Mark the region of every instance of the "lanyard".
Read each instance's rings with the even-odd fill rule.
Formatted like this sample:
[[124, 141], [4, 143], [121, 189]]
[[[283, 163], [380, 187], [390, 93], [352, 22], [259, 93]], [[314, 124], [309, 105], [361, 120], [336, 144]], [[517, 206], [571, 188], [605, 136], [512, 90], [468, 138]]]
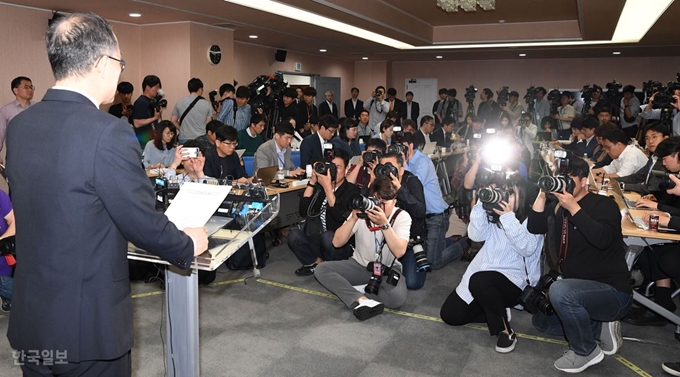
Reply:
[[277, 157], [279, 161], [279, 165], [281, 169], [284, 168], [285, 168], [285, 164], [283, 159], [282, 159], [280, 154], [277, 151]]
[[567, 216], [563, 213], [562, 220], [562, 224], [560, 240], [560, 248], [558, 256], [558, 264], [560, 264], [566, 260], [568, 252], [568, 220]]

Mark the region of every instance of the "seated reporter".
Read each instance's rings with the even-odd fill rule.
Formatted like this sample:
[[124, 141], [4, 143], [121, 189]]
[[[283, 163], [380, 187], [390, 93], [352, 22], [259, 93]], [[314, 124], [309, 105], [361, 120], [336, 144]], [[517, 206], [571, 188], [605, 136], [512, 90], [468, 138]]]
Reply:
[[[388, 177], [379, 177], [371, 184], [371, 189], [379, 204], [365, 212], [367, 219], [361, 219], [357, 217], [361, 211], [353, 210], [343, 225], [337, 229], [333, 238], [333, 245], [338, 248], [347, 243], [353, 235], [357, 245], [349, 260], [325, 262], [317, 267], [314, 274], [319, 283], [339, 298], [354, 314], [360, 321], [382, 314], [385, 306], [391, 308], [399, 308], [405, 303], [407, 294], [406, 280], [401, 276], [402, 266], [398, 259], [402, 257], [407, 249], [411, 219], [408, 213], [399, 209], [396, 205], [397, 189]], [[389, 276], [374, 276], [374, 269], [380, 272], [382, 266]], [[363, 294], [353, 286], [367, 284]]]
[[527, 217], [538, 190], [517, 174], [512, 174], [508, 180], [506, 188], [510, 193], [507, 201], [500, 202], [497, 209], [485, 210], [480, 200], [471, 211], [468, 235], [472, 241], [486, 242], [467, 268], [457, 288], [449, 296], [441, 308], [441, 317], [444, 322], [450, 325], [458, 326], [473, 322], [478, 323], [487, 323], [491, 335], [498, 337], [496, 351], [503, 353], [511, 352], [515, 348], [516, 336], [510, 325], [510, 319], [505, 309], [515, 306], [524, 288], [528, 285], [535, 285], [541, 275], [540, 259], [543, 246], [543, 235], [531, 234], [527, 229]]
[[345, 180], [345, 172], [349, 158], [343, 150], [334, 150], [334, 158], [329, 162], [335, 166], [337, 171], [334, 176], [330, 169], [324, 174], [318, 174], [315, 169], [309, 182], [299, 202], [299, 215], [306, 219], [303, 230], [293, 228], [288, 235], [288, 246], [302, 264], [302, 267], [294, 272], [299, 276], [311, 276], [318, 265], [325, 261], [347, 259], [353, 254], [352, 243], [344, 243], [337, 248], [332, 245], [333, 234], [343, 223], [351, 211], [351, 202], [359, 193], [358, 187]]
[[225, 125], [218, 128], [215, 132], [215, 149], [208, 151], [205, 157], [205, 165], [203, 169], [205, 175], [219, 179], [231, 179], [240, 183], [245, 183], [251, 180], [248, 176], [241, 160], [235, 151], [237, 143], [238, 133], [234, 127]]
[[[374, 168], [379, 162], [379, 158], [386, 153], [387, 145], [382, 139], [376, 138], [370, 138], [366, 144], [366, 149], [362, 154], [356, 166], [350, 168], [352, 169], [347, 176], [347, 181], [357, 185], [361, 190], [362, 194], [366, 194], [371, 181]], [[372, 154], [370, 162], [366, 162], [367, 156], [368, 154]]]
[[380, 133], [374, 135], [373, 138], [380, 139], [385, 142], [388, 146], [392, 144], [392, 137], [394, 133], [394, 128], [395, 122], [388, 118], [381, 122], [379, 127]]
[[607, 131], [602, 137], [602, 144], [607, 153], [612, 159], [611, 163], [600, 168], [593, 169], [593, 173], [598, 181], [601, 181], [603, 177], [612, 178], [626, 177], [633, 174], [646, 165], [648, 158], [643, 152], [630, 142], [630, 140], [623, 131], [618, 129]]
[[331, 141], [335, 148], [341, 148], [345, 150], [350, 157], [358, 156], [362, 153], [360, 145], [357, 138], [358, 128], [358, 124], [356, 120], [352, 118], [346, 118], [341, 122], [341, 126], [339, 129], [339, 135], [334, 137]]
[[255, 152], [253, 170], [256, 174], [259, 168], [274, 166], [278, 165], [279, 170], [284, 170], [287, 176], [302, 175], [306, 171], [294, 165], [292, 158], [292, 154], [291, 143], [294, 137], [294, 126], [288, 121], [282, 121], [275, 126], [274, 134], [273, 138], [262, 144]]
[[619, 129], [615, 124], [607, 122], [598, 126], [595, 131], [595, 136], [597, 144], [593, 152], [593, 156], [591, 159], [594, 163], [592, 168], [600, 168], [604, 166], [608, 165], [612, 162], [612, 158], [609, 155], [604, 147], [604, 141], [603, 137], [605, 133], [610, 132], [608, 131]]
[[615, 355], [622, 342], [619, 320], [627, 313], [632, 304], [632, 291], [629, 272], [626, 264], [621, 225], [621, 216], [617, 204], [610, 198], [586, 192], [585, 186], [588, 181], [589, 168], [585, 160], [572, 156], [567, 174], [576, 183], [572, 194], [565, 191], [553, 194], [559, 201], [559, 209], [546, 208], [546, 192], [540, 192], [529, 215], [527, 229], [534, 234], [545, 234], [548, 230], [548, 215], [555, 213], [554, 225], [559, 245], [555, 245], [555, 250], [559, 250], [558, 262], [563, 278], [554, 282], [549, 289], [549, 300], [556, 314], [548, 315], [538, 312], [534, 315], [532, 321], [535, 328], [542, 332], [566, 337], [571, 349], [553, 364], [559, 370], [572, 373], [578, 373], [602, 361], [605, 355]]
[[[204, 151], [205, 151], [203, 144], [196, 140], [189, 140], [182, 146], [176, 148], [174, 159], [172, 163], [165, 172], [165, 177], [172, 181], [185, 182], [212, 183], [217, 181], [215, 178], [205, 175], [203, 170], [205, 163]], [[187, 148], [198, 148], [199, 150], [198, 157], [187, 157]], [[177, 174], [176, 170], [181, 163], [184, 168], [184, 173]]]
[[174, 158], [176, 147], [178, 143], [178, 134], [176, 126], [171, 122], [167, 120], [159, 122], [155, 127], [155, 135], [154, 139], [147, 142], [143, 152], [143, 164], [146, 169], [163, 168], [170, 166]]
[[625, 177], [617, 178], [617, 181], [624, 184], [626, 190], [633, 191], [643, 194], [648, 194], [653, 191], [659, 192], [659, 186], [660, 178], [650, 173], [654, 170], [659, 171], [665, 171], [663, 162], [666, 156], [674, 153], [675, 145], [680, 144], [680, 138], [674, 136], [673, 140], [666, 142], [669, 137], [669, 131], [667, 127], [657, 124], [649, 127], [645, 132], [646, 147], [651, 154], [646, 165], [633, 174]]
[[[2, 302], [1, 310], [4, 312], [9, 312], [11, 308], [11, 304], [13, 287], [13, 271], [14, 267], [12, 258], [8, 257], [11, 253], [4, 255], [0, 255], [0, 298]], [[12, 204], [9, 196], [4, 191], [0, 190], [0, 242], [9, 237], [13, 237], [16, 233], [16, 224]]]

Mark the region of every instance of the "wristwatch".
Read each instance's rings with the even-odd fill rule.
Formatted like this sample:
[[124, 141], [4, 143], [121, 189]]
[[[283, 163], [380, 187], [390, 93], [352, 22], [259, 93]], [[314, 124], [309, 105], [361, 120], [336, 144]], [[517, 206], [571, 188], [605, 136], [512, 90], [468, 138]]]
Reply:
[[388, 223], [385, 224], [381, 226], [380, 227], [381, 230], [385, 231], [390, 228], [390, 224]]

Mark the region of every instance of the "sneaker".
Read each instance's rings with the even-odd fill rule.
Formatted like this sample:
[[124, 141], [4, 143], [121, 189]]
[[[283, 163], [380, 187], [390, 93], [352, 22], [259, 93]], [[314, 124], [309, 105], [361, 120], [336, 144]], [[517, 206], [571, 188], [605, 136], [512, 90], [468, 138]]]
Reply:
[[514, 331], [510, 334], [503, 332], [499, 333], [496, 347], [496, 351], [500, 353], [508, 353], [514, 350], [517, 340]]
[[384, 304], [374, 300], [370, 299], [364, 299], [366, 300], [361, 300], [358, 306], [354, 308], [353, 312], [356, 318], [363, 321], [376, 316], [383, 313], [384, 309]]
[[296, 276], [309, 276], [314, 275], [314, 271], [316, 266], [316, 263], [309, 265], [304, 265], [300, 268], [295, 271]]
[[666, 362], [662, 364], [662, 369], [669, 374], [675, 376], [680, 376], [680, 362]]
[[9, 301], [4, 298], [0, 298], [1, 300], [1, 309], [0, 309], [2, 312], [9, 313], [11, 310], [11, 305], [10, 301]]
[[554, 365], [558, 370], [569, 373], [579, 373], [591, 366], [600, 363], [604, 358], [604, 354], [600, 348], [597, 345], [595, 349], [589, 356], [582, 356], [575, 354], [575, 352], [571, 350], [565, 352], [561, 358], [555, 361]]
[[605, 355], [614, 355], [618, 350], [621, 346], [623, 341], [621, 333], [620, 322], [618, 321], [613, 321], [611, 322], [602, 323], [602, 327], [600, 337], [600, 347]]

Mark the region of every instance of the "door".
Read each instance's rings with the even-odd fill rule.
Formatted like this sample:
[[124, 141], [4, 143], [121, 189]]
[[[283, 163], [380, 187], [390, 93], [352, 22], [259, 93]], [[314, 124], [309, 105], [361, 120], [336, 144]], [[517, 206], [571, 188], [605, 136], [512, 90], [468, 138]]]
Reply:
[[312, 86], [317, 90], [317, 96], [315, 100], [315, 104], [317, 106], [325, 100], [325, 93], [328, 91], [332, 91], [334, 94], [334, 99], [333, 101], [336, 106], [338, 110], [338, 115], [343, 114], [343, 110], [340, 105], [341, 91], [341, 78], [337, 77], [328, 77], [316, 76], [312, 78]]
[[420, 113], [417, 125], [418, 126], [421, 118], [426, 115], [433, 116], [432, 111], [433, 104], [438, 100], [438, 79], [434, 78], [414, 78], [405, 80], [405, 93], [411, 91], [414, 95], [413, 101], [419, 103], [420, 107]]

